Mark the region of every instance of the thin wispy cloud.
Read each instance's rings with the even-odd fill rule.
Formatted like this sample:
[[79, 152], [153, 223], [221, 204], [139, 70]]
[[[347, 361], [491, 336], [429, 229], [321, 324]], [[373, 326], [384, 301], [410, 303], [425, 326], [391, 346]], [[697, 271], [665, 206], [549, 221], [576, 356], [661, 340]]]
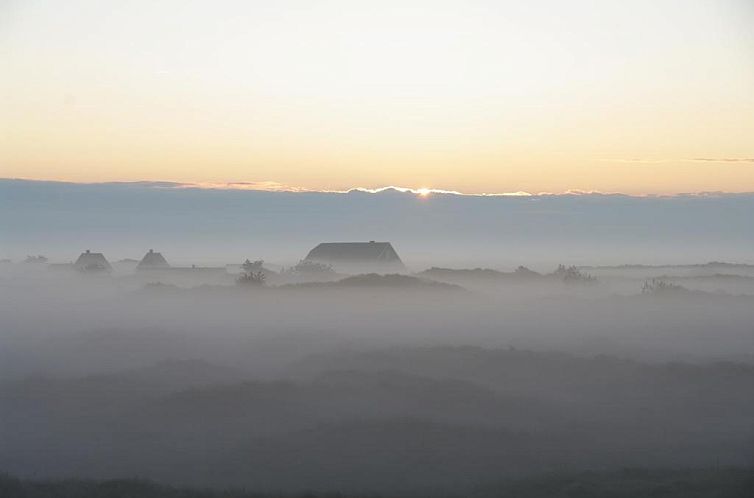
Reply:
[[690, 161], [699, 162], [716, 162], [721, 163], [719, 162], [726, 163], [754, 163], [754, 158], [695, 158]]
[[727, 157], [721, 158], [699, 157], [697, 158], [686, 158], [664, 159], [631, 158], [622, 158], [608, 159], [602, 160], [607, 162], [628, 163], [653, 164], [660, 164], [684, 162], [726, 163], [750, 163], [754, 164], [754, 158], [735, 158]]
[[255, 182], [200, 182], [182, 183], [175, 186], [178, 188], [190, 189], [188, 188], [223, 190], [248, 190], [257, 191], [280, 192], [316, 192], [317, 190], [308, 189], [303, 187], [297, 187], [273, 181], [257, 181]]
[[613, 158], [609, 159], [603, 159], [602, 162], [627, 163], [654, 164], [658, 164], [671, 163], [680, 161], [684, 161], [684, 159], [656, 159], [634, 158]]

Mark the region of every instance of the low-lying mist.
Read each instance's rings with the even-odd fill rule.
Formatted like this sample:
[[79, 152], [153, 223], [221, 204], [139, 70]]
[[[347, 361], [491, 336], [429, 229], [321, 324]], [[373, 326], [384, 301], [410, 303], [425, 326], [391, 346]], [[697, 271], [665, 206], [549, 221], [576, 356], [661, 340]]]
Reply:
[[753, 465], [754, 457], [754, 267], [712, 263], [682, 266], [562, 267], [549, 271], [433, 268], [396, 275], [301, 274], [264, 268], [265, 278], [244, 280], [233, 265], [222, 275], [139, 272], [116, 265], [113, 272], [79, 272], [33, 260], [0, 264], [0, 470], [19, 476], [99, 478], [140, 477], [178, 485], [232, 487], [292, 493], [305, 490], [404, 495], [465, 492], [497, 481], [555, 472], [612, 471], [628, 467], [663, 469]]

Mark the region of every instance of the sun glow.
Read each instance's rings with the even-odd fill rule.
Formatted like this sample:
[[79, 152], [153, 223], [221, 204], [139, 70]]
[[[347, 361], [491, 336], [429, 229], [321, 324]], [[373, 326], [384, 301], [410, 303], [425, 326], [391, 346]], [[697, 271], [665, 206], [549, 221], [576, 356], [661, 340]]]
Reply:
[[416, 193], [421, 197], [426, 197], [430, 195], [432, 191], [428, 188], [420, 188], [416, 190]]
[[[439, 188], [396, 189], [424, 197], [457, 192], [472, 193], [599, 191], [635, 194], [753, 190], [754, 83], [750, 27], [754, 10], [743, 6], [751, 1], [637, 0], [633, 2], [440, 0], [366, 2], [236, 1], [222, 3], [136, 0], [120, 6], [116, 14], [107, 2], [70, 0], [62, 10], [53, 2], [0, 2], [0, 61], [4, 69], [0, 84], [0, 176], [87, 182], [169, 180], [203, 187], [271, 190], [346, 191], [356, 186], [431, 185]], [[240, 180], [226, 187], [226, 179]]]

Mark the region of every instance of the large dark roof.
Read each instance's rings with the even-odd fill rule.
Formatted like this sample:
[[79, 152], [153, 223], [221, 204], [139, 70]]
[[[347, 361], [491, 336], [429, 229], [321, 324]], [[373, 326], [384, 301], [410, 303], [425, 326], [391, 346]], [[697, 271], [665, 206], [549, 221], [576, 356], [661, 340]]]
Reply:
[[83, 271], [96, 271], [100, 270], [111, 271], [112, 267], [102, 253], [94, 253], [88, 250], [82, 253], [74, 264], [74, 267]]
[[310, 251], [306, 258], [307, 260], [331, 263], [344, 262], [394, 263], [402, 264], [400, 258], [389, 242], [375, 242], [370, 242], [325, 243], [320, 244]]
[[137, 266], [137, 269], [162, 268], [166, 268], [171, 266], [169, 264], [160, 252], [154, 252], [151, 248], [145, 255]]

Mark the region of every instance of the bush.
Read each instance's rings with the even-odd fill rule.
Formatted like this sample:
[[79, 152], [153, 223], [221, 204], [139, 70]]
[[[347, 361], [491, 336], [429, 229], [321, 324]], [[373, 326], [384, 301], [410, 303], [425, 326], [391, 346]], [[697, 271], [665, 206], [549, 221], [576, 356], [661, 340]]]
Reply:
[[597, 279], [590, 275], [582, 272], [575, 266], [571, 266], [567, 267], [561, 264], [556, 270], [553, 275], [560, 279], [565, 283], [569, 284], [574, 283], [596, 283]]
[[686, 288], [680, 285], [665, 281], [664, 279], [653, 278], [644, 282], [641, 293], [645, 295], [666, 295], [687, 292]]
[[308, 260], [301, 260], [298, 264], [288, 270], [288, 273], [303, 275], [334, 275], [335, 271], [331, 265]]
[[515, 275], [521, 277], [537, 277], [541, 276], [540, 274], [524, 266], [518, 266], [514, 272]]
[[263, 261], [259, 260], [252, 262], [247, 258], [244, 263], [241, 265], [242, 271], [240, 275], [237, 279], [237, 283], [240, 285], [249, 286], [262, 286], [265, 284], [266, 276], [263, 270]]

